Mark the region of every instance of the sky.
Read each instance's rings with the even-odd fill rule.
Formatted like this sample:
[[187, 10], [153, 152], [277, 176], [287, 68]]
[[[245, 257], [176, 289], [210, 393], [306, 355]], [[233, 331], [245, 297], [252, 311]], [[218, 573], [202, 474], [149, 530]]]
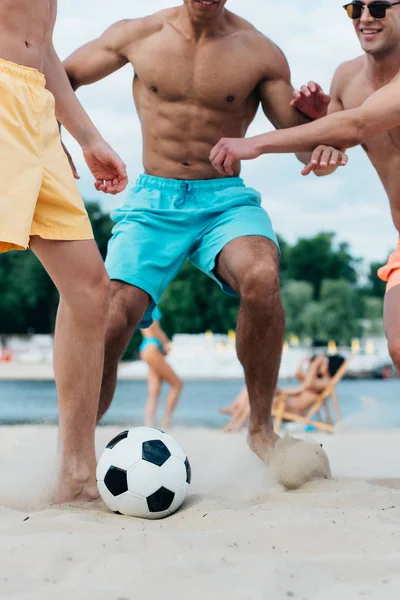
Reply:
[[[309, 237], [321, 231], [335, 232], [337, 242], [348, 242], [354, 255], [364, 259], [364, 269], [372, 261], [386, 262], [387, 254], [397, 246], [397, 234], [391, 221], [388, 200], [374, 169], [361, 149], [356, 148], [349, 151], [349, 164], [331, 176], [322, 178], [300, 176], [301, 164], [291, 155], [262, 156], [256, 160], [243, 163], [242, 176], [247, 184], [258, 189], [263, 196], [263, 205], [270, 214], [276, 231], [292, 244], [300, 237]], [[311, 80], [317, 81], [328, 91], [335, 70], [340, 63], [360, 55], [361, 50], [351, 22], [343, 9], [341, 0], [286, 0], [282, 2], [270, 0], [228, 0], [226, 7], [257, 25], [258, 29], [280, 46], [286, 55], [290, 65], [293, 85], [297, 88]], [[133, 68], [129, 65], [99, 83], [78, 90], [79, 98], [101, 133], [126, 162], [131, 185], [142, 171], [140, 126], [132, 98]], [[74, 0], [59, 0], [58, 20], [55, 33], [55, 46], [62, 60], [79, 46], [97, 37], [109, 26], [120, 19], [140, 17], [179, 4], [181, 0], [86, 0], [78, 3]], [[95, 191], [91, 174], [85, 164], [79, 146], [68, 134], [64, 134], [64, 139], [73, 155], [81, 177], [79, 187], [85, 200], [98, 200], [105, 211], [109, 211], [123, 202], [123, 196], [109, 197]], [[248, 135], [254, 135], [273, 129], [261, 111], [249, 130]]]

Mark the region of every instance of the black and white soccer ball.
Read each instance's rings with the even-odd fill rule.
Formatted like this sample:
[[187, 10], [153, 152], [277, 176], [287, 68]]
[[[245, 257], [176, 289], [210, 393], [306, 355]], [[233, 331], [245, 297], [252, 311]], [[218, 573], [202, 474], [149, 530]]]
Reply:
[[186, 498], [191, 481], [191, 468], [188, 458], [179, 444], [173, 437], [157, 429], [145, 427], [139, 427], [122, 432], [109, 442], [98, 462], [97, 471], [97, 483], [100, 495], [105, 503], [113, 512], [129, 516], [151, 519], [163, 518], [172, 514], [180, 507]]

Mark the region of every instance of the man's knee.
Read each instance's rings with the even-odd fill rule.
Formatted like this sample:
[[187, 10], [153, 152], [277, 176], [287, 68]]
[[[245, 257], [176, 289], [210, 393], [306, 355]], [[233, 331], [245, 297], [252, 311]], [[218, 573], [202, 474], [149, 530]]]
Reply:
[[111, 319], [116, 328], [125, 327], [129, 329], [134, 329], [138, 327], [149, 305], [150, 299], [147, 293], [140, 289], [120, 281], [111, 281]]
[[258, 306], [262, 307], [274, 303], [280, 304], [280, 295], [279, 290], [280, 286], [279, 277], [279, 266], [272, 261], [267, 263], [255, 263], [243, 273], [239, 283], [239, 293], [241, 301], [246, 304], [256, 307]]

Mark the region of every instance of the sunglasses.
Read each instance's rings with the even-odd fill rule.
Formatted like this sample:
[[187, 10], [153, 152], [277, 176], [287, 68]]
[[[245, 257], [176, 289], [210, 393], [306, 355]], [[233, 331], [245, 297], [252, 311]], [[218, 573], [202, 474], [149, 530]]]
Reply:
[[357, 1], [347, 4], [343, 7], [346, 11], [348, 15], [351, 19], [356, 20], [360, 19], [364, 8], [367, 7], [371, 16], [375, 19], [385, 19], [387, 10], [391, 8], [396, 5], [400, 5], [400, 1], [394, 2], [387, 2], [378, 0], [372, 2], [368, 5], [362, 2]]

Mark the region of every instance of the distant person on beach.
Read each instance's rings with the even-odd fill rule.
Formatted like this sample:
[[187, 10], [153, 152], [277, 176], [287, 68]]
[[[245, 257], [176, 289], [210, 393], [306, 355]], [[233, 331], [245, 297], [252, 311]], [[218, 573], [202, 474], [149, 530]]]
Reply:
[[[150, 326], [154, 307], [187, 258], [229, 294], [239, 296], [241, 305], [237, 333], [238, 356], [246, 373], [251, 409], [248, 441], [252, 450], [264, 461], [278, 439], [272, 428], [271, 408], [280, 363], [284, 329], [284, 317], [279, 288], [279, 253], [277, 239], [267, 212], [262, 208], [260, 194], [241, 180], [239, 162], [235, 163], [233, 177], [220, 176], [208, 160], [211, 149], [222, 136], [244, 136], [260, 106], [275, 128], [285, 128], [309, 122], [325, 97], [319, 88], [301, 110], [291, 105], [293, 91], [288, 63], [280, 49], [248, 22], [226, 9], [227, 0], [184, 0], [180, 5], [142, 18], [125, 20], [115, 23], [98, 38], [74, 52], [63, 64], [74, 89], [99, 81], [129, 63], [134, 69], [134, 99], [142, 129], [144, 170], [123, 206], [111, 213], [115, 224], [106, 263], [112, 283], [112, 304], [106, 342], [106, 352], [99, 418], [108, 410], [115, 392], [118, 364], [135, 328]], [[299, 157], [307, 164], [310, 155]]]
[[60, 467], [55, 502], [88, 501], [98, 498], [95, 474], [96, 464], [94, 438], [104, 356], [104, 341], [109, 305], [110, 283], [93, 235], [89, 219], [61, 144], [57, 120], [68, 130], [81, 146], [86, 162], [94, 177], [96, 189], [113, 194], [123, 191], [127, 184], [126, 166], [101, 136], [75, 96], [53, 44], [53, 31], [56, 19], [57, 0], [1, 0], [0, 5], [0, 158], [2, 185], [0, 200], [0, 251], [32, 249], [52, 279], [60, 294], [54, 345], [54, 367], [58, 396], [60, 431]]
[[154, 426], [160, 396], [163, 382], [167, 382], [171, 388], [166, 399], [166, 404], [164, 416], [160, 424], [162, 429], [167, 429], [171, 426], [173, 414], [179, 400], [183, 386], [183, 382], [168, 363], [165, 357], [169, 353], [171, 342], [160, 326], [161, 313], [156, 306], [152, 314], [153, 324], [148, 328], [140, 330], [143, 336], [143, 341], [140, 347], [140, 356], [143, 361], [147, 363], [149, 367], [148, 380], [148, 396], [145, 409], [145, 425], [150, 427]]
[[[324, 391], [331, 380], [343, 363], [345, 359], [339, 355], [325, 356], [327, 355], [315, 355], [311, 357], [304, 357], [299, 364], [296, 371], [296, 378], [300, 381], [300, 386], [282, 389], [277, 388], [275, 392], [273, 407], [277, 406], [282, 395], [288, 396], [287, 406], [290, 411], [300, 415], [304, 413], [312, 404], [315, 401], [316, 395]], [[229, 422], [223, 429], [228, 432], [239, 431], [246, 425], [249, 415], [249, 400], [246, 386], [241, 391], [233, 403], [229, 406], [220, 410], [221, 413], [232, 416]]]
[[[374, 0], [348, 2], [344, 7], [351, 20], [362, 47], [364, 54], [339, 66], [334, 76], [331, 88], [331, 100], [324, 105], [320, 104], [319, 118], [313, 123], [283, 131], [272, 132], [248, 139], [222, 139], [212, 150], [210, 158], [219, 173], [231, 175], [231, 165], [242, 159], [252, 159], [264, 154], [300, 152], [315, 149], [311, 160], [302, 173], [306, 175], [318, 169], [318, 174], [331, 173], [338, 165], [344, 165], [348, 161], [344, 150], [361, 144], [379, 176], [388, 196], [394, 226], [400, 235], [400, 3]], [[384, 323], [389, 353], [400, 376], [400, 238], [397, 238], [397, 249], [390, 257], [387, 264], [378, 271], [378, 276], [387, 283], [384, 307]], [[315, 84], [311, 82], [293, 95], [293, 105], [301, 110], [304, 101], [307, 105], [315, 90]]]

